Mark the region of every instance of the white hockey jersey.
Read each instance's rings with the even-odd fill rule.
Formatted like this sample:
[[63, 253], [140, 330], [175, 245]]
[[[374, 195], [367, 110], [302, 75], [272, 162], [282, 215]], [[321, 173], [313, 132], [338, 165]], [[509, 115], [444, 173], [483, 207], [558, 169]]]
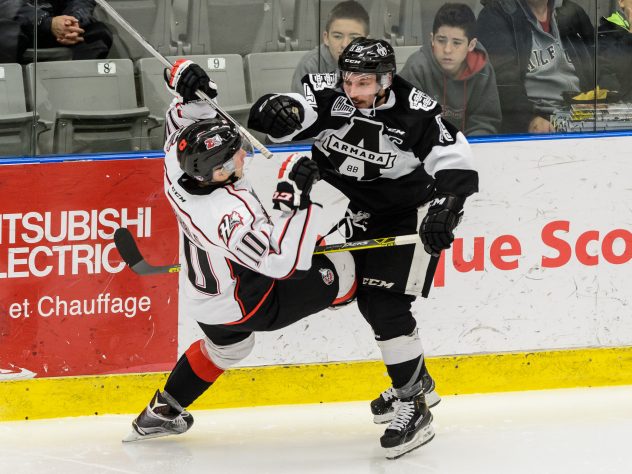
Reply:
[[179, 310], [181, 315], [187, 315], [204, 324], [222, 324], [242, 322], [250, 318], [272, 293], [276, 279], [285, 279], [309, 269], [317, 237], [320, 206], [312, 203], [306, 210], [299, 210], [272, 218], [268, 215], [247, 179], [243, 178], [232, 184], [206, 188], [196, 187], [180, 168], [177, 159], [175, 141], [180, 130], [198, 120], [214, 117], [215, 113], [211, 107], [202, 102], [183, 104], [176, 100], [167, 113], [167, 140], [165, 146], [165, 193], [175, 213], [181, 230], [180, 257], [182, 268], [180, 273]]

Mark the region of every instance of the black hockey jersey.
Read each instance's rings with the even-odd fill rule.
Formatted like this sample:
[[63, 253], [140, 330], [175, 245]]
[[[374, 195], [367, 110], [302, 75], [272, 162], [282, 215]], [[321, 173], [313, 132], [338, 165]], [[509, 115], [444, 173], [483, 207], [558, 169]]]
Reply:
[[303, 79], [304, 97], [299, 94], [285, 94], [302, 102], [305, 112], [302, 129], [279, 139], [269, 138], [275, 142], [313, 138], [312, 157], [318, 164], [323, 178], [346, 195], [357, 208], [376, 214], [400, 212], [416, 208], [430, 199], [434, 192], [448, 192], [464, 198], [478, 191], [478, 175], [475, 169], [471, 149], [464, 135], [456, 127], [441, 118], [441, 107], [436, 101], [400, 77], [395, 76], [386, 102], [375, 109], [356, 109], [341, 88], [337, 87], [337, 74], [307, 74]]

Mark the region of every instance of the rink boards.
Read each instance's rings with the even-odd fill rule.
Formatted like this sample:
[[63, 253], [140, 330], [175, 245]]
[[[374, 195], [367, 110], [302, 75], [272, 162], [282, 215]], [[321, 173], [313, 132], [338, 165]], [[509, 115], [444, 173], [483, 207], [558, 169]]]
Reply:
[[[481, 179], [481, 192], [469, 200], [453, 248], [444, 254], [429, 300], [417, 300], [413, 308], [440, 394], [632, 383], [630, 299], [632, 228], [630, 217], [632, 158], [629, 135], [603, 137], [500, 142], [482, 141], [473, 144]], [[132, 157], [0, 166], [4, 191], [0, 240], [0, 381], [0, 420], [136, 411], [152, 389], [160, 384], [178, 356], [200, 334], [192, 321], [177, 318], [177, 277], [172, 274], [140, 278], [124, 268], [111, 242], [113, 229], [124, 224], [133, 230], [147, 260], [157, 264], [177, 262], [177, 225], [162, 194], [162, 162], [154, 154], [148, 159]], [[367, 399], [388, 384], [370, 331], [353, 305], [334, 312], [326, 311], [277, 333], [258, 335], [255, 349], [239, 369], [228, 372], [211, 395], [199, 400], [202, 407]], [[248, 167], [262, 202], [268, 205], [277, 168], [257, 155]], [[329, 219], [333, 223], [345, 209], [345, 199], [321, 182], [315, 190], [316, 199], [332, 209]], [[274, 160], [279, 163], [286, 152], [278, 152]]]

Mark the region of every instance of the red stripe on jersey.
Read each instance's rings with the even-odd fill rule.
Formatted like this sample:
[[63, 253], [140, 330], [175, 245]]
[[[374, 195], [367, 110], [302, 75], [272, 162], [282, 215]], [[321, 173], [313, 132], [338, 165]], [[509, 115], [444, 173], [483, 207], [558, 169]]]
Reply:
[[290, 154], [286, 160], [282, 163], [282, 165], [279, 170], [278, 175], [278, 179], [281, 179], [290, 161], [294, 158], [295, 154], [295, 153], [291, 154]]
[[[306, 216], [298, 247], [297, 249], [295, 261], [290, 272], [286, 276], [278, 279], [282, 280], [290, 278], [295, 271], [299, 259], [309, 221], [311, 216], [313, 204], [310, 204], [307, 210], [307, 216]], [[296, 216], [294, 215], [290, 220]], [[279, 243], [279, 248], [281, 245]]]
[[193, 343], [185, 352], [186, 357], [195, 375], [206, 382], [213, 383], [224, 371], [224, 370], [216, 366], [211, 360], [204, 346], [204, 340], [198, 340]]
[[254, 316], [261, 306], [265, 301], [271, 292], [275, 285], [275, 281], [273, 280], [270, 286], [257, 304], [250, 312], [246, 314], [246, 310], [244, 305], [242, 301], [238, 296], [238, 292], [240, 284], [240, 279], [233, 270], [232, 263], [229, 259], [226, 259], [231, 275], [236, 282], [234, 293], [234, 297], [236, 301], [240, 306], [243, 317], [236, 321], [223, 324], [226, 325], [234, 325], [242, 323]]

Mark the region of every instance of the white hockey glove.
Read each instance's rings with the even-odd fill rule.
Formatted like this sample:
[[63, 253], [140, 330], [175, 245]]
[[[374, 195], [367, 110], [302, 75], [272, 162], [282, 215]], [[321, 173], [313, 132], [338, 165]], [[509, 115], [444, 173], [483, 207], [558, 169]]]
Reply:
[[426, 252], [434, 256], [439, 256], [442, 250], [449, 248], [454, 240], [454, 230], [459, 223], [463, 215], [463, 199], [451, 194], [439, 194], [430, 202], [430, 206], [427, 214], [422, 221], [419, 232], [422, 243]]
[[311, 202], [309, 196], [313, 185], [320, 177], [317, 164], [312, 160], [306, 156], [297, 154], [291, 154], [283, 163], [279, 171], [277, 188], [273, 195], [273, 204], [274, 209], [286, 211], [291, 211], [297, 209], [306, 209]]
[[200, 90], [208, 95], [212, 99], [218, 96], [217, 86], [200, 66], [190, 60], [182, 59], [178, 59], [173, 65], [171, 69], [165, 69], [164, 74], [165, 80], [169, 89], [178, 94], [183, 98], [184, 102], [199, 100], [196, 94], [196, 90]]

